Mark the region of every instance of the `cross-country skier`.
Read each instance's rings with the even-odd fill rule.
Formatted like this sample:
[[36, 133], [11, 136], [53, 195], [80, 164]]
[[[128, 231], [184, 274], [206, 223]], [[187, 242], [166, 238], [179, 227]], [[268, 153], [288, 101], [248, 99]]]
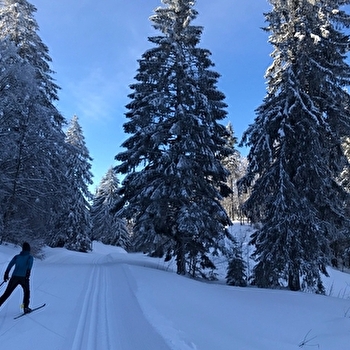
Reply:
[[[31, 248], [28, 242], [24, 242], [22, 246], [22, 250], [19, 255], [14, 256], [8, 265], [4, 275], [4, 280], [5, 282], [9, 281], [8, 286], [3, 294], [0, 298], [0, 307], [12, 293], [19, 284], [23, 289], [23, 303], [24, 313], [28, 313], [32, 311], [29, 307], [30, 295], [30, 289], [29, 280], [33, 263], [33, 257], [30, 253]], [[15, 266], [12, 276], [9, 280], [9, 273], [13, 266]]]

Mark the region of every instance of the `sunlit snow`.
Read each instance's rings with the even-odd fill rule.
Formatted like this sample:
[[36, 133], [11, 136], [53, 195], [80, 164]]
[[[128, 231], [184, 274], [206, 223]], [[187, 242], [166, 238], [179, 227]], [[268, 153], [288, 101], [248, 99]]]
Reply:
[[[88, 254], [72, 252], [61, 248], [45, 248], [46, 259], [35, 261], [31, 281], [32, 293], [31, 306], [47, 303], [45, 308], [16, 320], [12, 319], [20, 313], [22, 290], [18, 288], [0, 310], [0, 348], [6, 350], [159, 350], [167, 349], [184, 350], [295, 350], [301, 348], [308, 349], [345, 350], [350, 348], [350, 275], [330, 269], [330, 277], [326, 281], [327, 296], [280, 290], [270, 290], [251, 287], [243, 288], [226, 286], [223, 282], [203, 282], [176, 275], [169, 264], [160, 259], [150, 258], [142, 254], [129, 254], [118, 248], [95, 243], [93, 252]], [[19, 252], [19, 247], [0, 245], [0, 261], [3, 273], [11, 257]], [[4, 291], [5, 286], [1, 286], [0, 293]], [[244, 233], [241, 227], [240, 232], [242, 238]]]

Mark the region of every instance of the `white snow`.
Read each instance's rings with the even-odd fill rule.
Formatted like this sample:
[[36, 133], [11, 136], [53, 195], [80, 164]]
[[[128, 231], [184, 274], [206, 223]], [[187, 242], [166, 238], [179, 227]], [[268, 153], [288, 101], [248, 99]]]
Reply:
[[[87, 254], [74, 252], [59, 248], [45, 248], [45, 260], [35, 260], [31, 281], [32, 296], [31, 306], [47, 303], [45, 308], [16, 320], [12, 318], [20, 313], [22, 293], [20, 286], [0, 309], [0, 348], [6, 350], [161, 350], [165, 349], [186, 350], [295, 350], [299, 348], [309, 349], [340, 350], [350, 349], [350, 275], [330, 269], [331, 277], [326, 280], [329, 296], [323, 296], [283, 290], [269, 290], [250, 287], [244, 288], [231, 287], [219, 282], [206, 283], [179, 276], [161, 259], [150, 258], [141, 254], [128, 254], [118, 248], [95, 243], [93, 252]], [[21, 249], [11, 246], [0, 245], [0, 273], [4, 271], [9, 261]], [[4, 292], [5, 286], [1, 286], [0, 293]]]
[[319, 36], [315, 34], [311, 33], [310, 35], [313, 40], [314, 40], [314, 44], [315, 44], [317, 45], [321, 40], [320, 36]]

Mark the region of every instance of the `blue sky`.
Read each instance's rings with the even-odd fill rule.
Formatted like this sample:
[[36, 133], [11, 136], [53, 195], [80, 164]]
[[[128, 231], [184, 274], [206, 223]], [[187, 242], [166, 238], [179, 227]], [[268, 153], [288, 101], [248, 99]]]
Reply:
[[[39, 0], [29, 0], [37, 9], [35, 16], [40, 29], [39, 34], [44, 43], [48, 46], [52, 62], [51, 67], [56, 72], [53, 77], [61, 88], [57, 107], [68, 121], [76, 114], [82, 127], [89, 152], [93, 159], [92, 170], [94, 177], [93, 191], [111, 165], [115, 165], [114, 156], [121, 151], [120, 145], [129, 135], [124, 134], [122, 126], [125, 122], [125, 106], [129, 101], [127, 95], [131, 92], [129, 86], [133, 81], [138, 66], [137, 61], [150, 46], [147, 37], [156, 34], [149, 19], [156, 7], [163, 6], [160, 0], [103, 0], [99, 2], [92, 0], [61, 0], [57, 1]], [[256, 115], [254, 111], [261, 103], [266, 93], [264, 74], [271, 61], [270, 54], [273, 48], [267, 43], [268, 35], [261, 28], [265, 25], [263, 13], [269, 11], [270, 7], [267, 0], [198, 0], [195, 7], [199, 13], [195, 23], [204, 27], [200, 48], [210, 49], [216, 72], [221, 74], [218, 87], [226, 96], [228, 107], [228, 117], [224, 124], [231, 122], [239, 139]], [[246, 154], [247, 150], [241, 149], [242, 154]]]

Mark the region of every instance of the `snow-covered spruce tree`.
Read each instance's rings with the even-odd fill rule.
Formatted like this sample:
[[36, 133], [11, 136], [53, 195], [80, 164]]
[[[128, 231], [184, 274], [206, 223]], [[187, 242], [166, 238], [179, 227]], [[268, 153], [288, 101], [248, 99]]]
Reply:
[[235, 252], [233, 256], [229, 259], [229, 261], [226, 278], [226, 283], [229, 285], [234, 286], [238, 286], [243, 287], [247, 286], [246, 265], [245, 261], [243, 260], [242, 253], [241, 249], [236, 245], [235, 248]]
[[[335, 240], [331, 243], [332, 259], [332, 266], [337, 267], [349, 267], [350, 247], [350, 235], [344, 235]], [[350, 193], [350, 167], [345, 167], [342, 172], [340, 176], [340, 182], [343, 187]], [[350, 137], [344, 137], [342, 145], [343, 145], [344, 153], [346, 157], [348, 162], [350, 163]], [[350, 215], [350, 203], [348, 200], [344, 205], [346, 209], [348, 217]]]
[[[17, 46], [19, 55], [33, 67], [35, 68], [37, 80], [42, 92], [45, 96], [49, 106], [53, 100], [58, 100], [57, 92], [59, 88], [55, 83], [52, 77], [53, 72], [48, 64], [52, 61], [50, 56], [48, 48], [42, 41], [38, 34], [39, 27], [34, 17], [34, 13], [37, 11], [36, 7], [26, 0], [2, 0], [0, 4], [0, 37], [9, 39]], [[52, 116], [57, 123], [63, 123], [63, 117], [57, 112]]]
[[116, 203], [120, 202], [120, 196], [117, 191], [119, 186], [119, 181], [116, 173], [114, 169], [110, 168], [106, 174], [102, 179], [96, 191], [91, 209], [92, 231], [92, 239], [100, 241], [105, 244], [120, 246], [126, 250], [130, 249], [130, 237], [125, 220], [119, 217], [116, 213], [112, 213], [112, 209], [116, 207]]
[[[340, 176], [340, 181], [343, 187], [346, 188], [347, 191], [350, 192], [350, 170], [347, 166], [346, 168], [344, 168]], [[350, 161], [350, 137], [345, 137], [343, 141], [343, 145], [344, 153], [349, 163]]]
[[237, 181], [242, 177], [245, 172], [244, 159], [241, 155], [235, 148], [236, 142], [237, 144], [237, 139], [234, 135], [233, 128], [231, 122], [226, 126], [228, 133], [227, 142], [229, 147], [232, 148], [233, 153], [226, 157], [222, 158], [222, 164], [228, 169], [230, 173], [227, 179], [227, 184], [231, 190], [231, 194], [223, 199], [221, 203], [223, 207], [232, 221], [241, 218], [240, 201], [238, 194]]
[[92, 200], [92, 195], [89, 190], [88, 186], [92, 183], [91, 163], [92, 159], [86, 146], [82, 129], [78, 121], [78, 116], [73, 116], [66, 133], [66, 142], [68, 146], [66, 163], [68, 166], [66, 176], [68, 180], [69, 184], [68, 198], [66, 200], [67, 208], [61, 208], [60, 221], [58, 227], [49, 238], [48, 243], [51, 246], [64, 246], [72, 250], [84, 252], [91, 250], [91, 241], [90, 237], [91, 233], [90, 200]]
[[[25, 154], [26, 146], [25, 134], [24, 133], [27, 129], [25, 121], [27, 119], [21, 120], [24, 115], [20, 112], [32, 103], [30, 96], [36, 96], [35, 83], [33, 88], [34, 72], [30, 66], [23, 61], [18, 54], [15, 46], [11, 43], [0, 40], [0, 63], [1, 67], [0, 74], [0, 108], [1, 112], [0, 117], [0, 181], [1, 185], [0, 189], [1, 227], [0, 235], [2, 240], [10, 240], [17, 229], [21, 228], [27, 234], [26, 223], [22, 217], [15, 215], [17, 207], [21, 212], [26, 211], [26, 207], [25, 203], [19, 202], [18, 194], [23, 188], [24, 183], [23, 178], [21, 156]], [[29, 98], [17, 98], [17, 96], [26, 96]], [[24, 201], [29, 200], [26, 197]]]
[[162, 33], [158, 36], [149, 37], [149, 41], [156, 46], [145, 52], [139, 62], [138, 73], [135, 78], [137, 82], [131, 85], [132, 92], [129, 96], [132, 100], [127, 106], [128, 111], [125, 116], [130, 120], [124, 124], [124, 131], [133, 135], [121, 145], [128, 150], [117, 154], [116, 159], [122, 163], [116, 167], [117, 172], [126, 174], [121, 190], [123, 202], [128, 204], [122, 211], [122, 215], [133, 220], [136, 246], [144, 251], [166, 253], [168, 258], [176, 257], [178, 274], [185, 274], [188, 270], [187, 262], [191, 267], [191, 275], [197, 274], [197, 269], [203, 271], [207, 268], [215, 268], [209, 257], [209, 252], [216, 252], [227, 233], [225, 226], [231, 223], [219, 200], [230, 192], [226, 182], [228, 173], [219, 160], [233, 152], [227, 145], [225, 138], [227, 134], [225, 127], [217, 122], [226, 116], [224, 96], [216, 87], [219, 74], [213, 71], [209, 51], [198, 47], [203, 27], [191, 25], [198, 13], [194, 8], [195, 1], [183, 0], [162, 0], [168, 6], [157, 8], [151, 20], [155, 29]]
[[343, 0], [271, 0], [272, 11], [266, 14], [268, 25], [266, 29], [271, 32], [270, 41], [274, 48], [272, 65], [267, 70], [268, 91], [263, 103], [258, 109], [255, 123], [249, 126], [242, 139], [243, 144], [250, 146], [248, 172], [240, 183], [242, 190], [252, 187], [252, 192], [244, 207], [251, 220], [261, 223], [261, 228], [251, 237], [256, 249], [254, 255], [257, 262], [254, 272], [255, 283], [261, 287], [276, 287], [285, 281], [291, 290], [311, 290], [322, 294], [324, 290], [319, 273], [327, 274], [325, 267], [329, 261], [329, 245], [349, 224], [344, 208], [344, 202], [348, 200], [348, 195], [338, 181], [340, 173], [346, 163], [341, 143], [342, 137], [350, 135], [349, 114], [349, 95], [344, 87], [349, 85], [350, 69], [345, 60], [349, 45], [349, 37], [341, 32], [341, 28], [350, 26], [350, 17], [338, 7], [350, 3]]
[[1, 235], [4, 239], [14, 241], [23, 240], [19, 235], [43, 236], [48, 228], [49, 209], [62, 198], [63, 189], [65, 182], [65, 166], [62, 155], [64, 147], [64, 134], [61, 127], [65, 121], [52, 103], [57, 97], [57, 87], [53, 82], [48, 63], [50, 59], [47, 48], [36, 33], [38, 27], [33, 15], [36, 9], [25, 1], [2, 1], [0, 8], [0, 33], [2, 69], [2, 88], [0, 97], [1, 119], [1, 143], [7, 146], [0, 149], [1, 169], [1, 177], [7, 181], [1, 182], [1, 213], [3, 228]]

